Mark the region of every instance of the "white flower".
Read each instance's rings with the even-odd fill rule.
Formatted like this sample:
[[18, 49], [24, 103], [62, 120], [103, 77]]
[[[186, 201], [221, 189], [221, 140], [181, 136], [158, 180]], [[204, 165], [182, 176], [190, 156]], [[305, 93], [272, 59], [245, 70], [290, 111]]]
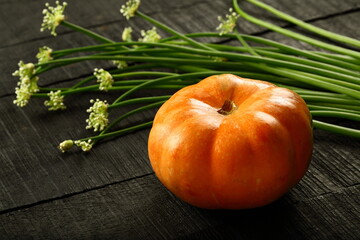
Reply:
[[93, 143], [91, 139], [86, 140], [88, 141], [82, 141], [78, 140], [74, 142], [76, 146], [77, 145], [79, 148], [80, 146], [83, 151], [90, 151], [94, 143]]
[[74, 143], [74, 141], [72, 140], [67, 140], [63, 141], [63, 142], [59, 144], [58, 148], [63, 152], [65, 152], [69, 150], [73, 147]]
[[120, 60], [114, 60], [112, 61], [114, 65], [116, 65], [118, 69], [122, 69], [127, 67], [128, 65], [126, 61]]
[[28, 78], [31, 79], [33, 75], [35, 72], [35, 65], [33, 63], [29, 63], [25, 64], [23, 61], [19, 61], [18, 65], [19, 67], [19, 69], [15, 71], [12, 75], [15, 76], [19, 76], [20, 80]]
[[122, 40], [125, 42], [131, 42], [132, 40], [132, 35], [131, 37], [132, 31], [133, 31], [131, 27], [128, 27], [124, 28], [124, 29], [122, 33]]
[[15, 104], [20, 107], [22, 107], [26, 106], [28, 102], [31, 97], [31, 95], [39, 90], [37, 85], [38, 77], [34, 77], [30, 79], [29, 78], [25, 78], [18, 82], [18, 87], [15, 88], [16, 99], [12, 102]]
[[66, 2], [63, 2], [62, 5], [57, 1], [55, 2], [56, 6], [57, 7], [53, 7], [49, 5], [49, 3], [44, 4], [47, 8], [48, 9], [44, 9], [42, 13], [44, 14], [43, 23], [42, 23], [40, 31], [42, 32], [46, 29], [50, 30], [52, 35], [55, 36], [57, 35], [55, 31], [57, 27], [60, 23], [64, 21], [65, 17], [63, 13], [67, 4]]
[[36, 77], [32, 76], [35, 74], [35, 66], [33, 63], [29, 63], [25, 64], [22, 60], [18, 63], [19, 69], [15, 71], [12, 75], [15, 76], [19, 76], [20, 81], [17, 83], [18, 87], [15, 88], [16, 98], [13, 102], [15, 104], [21, 107], [24, 107], [28, 102], [32, 94], [39, 91], [39, 89], [37, 83], [39, 78], [35, 76]]
[[31, 94], [26, 86], [15, 87], [16, 99], [12, 102], [15, 104], [20, 107], [22, 107], [26, 106], [28, 102], [31, 97], [32, 93]]
[[36, 56], [37, 60], [38, 58], [38, 63], [45, 63], [53, 59], [51, 55], [53, 50], [50, 48], [46, 46], [44, 46], [40, 48], [39, 47], [39, 51], [37, 55]]
[[134, 16], [140, 4], [140, 0], [128, 0], [125, 5], [122, 5], [120, 11], [123, 15], [125, 18], [129, 20], [130, 18]]
[[62, 110], [66, 109], [66, 107], [63, 102], [64, 101], [64, 97], [65, 96], [61, 95], [61, 90], [56, 90], [58, 91], [50, 91], [48, 94], [48, 95], [50, 98], [50, 99], [45, 101], [44, 104], [45, 106], [49, 107], [48, 110], [51, 111]]
[[151, 29], [146, 31], [142, 30], [141, 29], [141, 34], [142, 38], [139, 39], [139, 42], [143, 42], [154, 43], [158, 42], [161, 38], [161, 37], [157, 32], [156, 28], [154, 27]]
[[98, 82], [100, 83], [99, 88], [102, 91], [106, 91], [113, 86], [112, 85], [112, 84], [114, 81], [111, 74], [103, 69], [99, 69], [95, 68], [94, 70], [94, 74], [96, 77]]
[[237, 19], [240, 17], [237, 13], [233, 12], [233, 10], [231, 7], [229, 10], [229, 14], [226, 14], [226, 16], [224, 20], [220, 15], [218, 18], [219, 22], [220, 20], [220, 25], [215, 29], [219, 31], [220, 31], [220, 35], [233, 32], [234, 27], [235, 29]]
[[89, 117], [86, 121], [88, 124], [85, 129], [89, 129], [94, 128], [94, 131], [101, 131], [107, 126], [109, 121], [108, 119], [108, 115], [107, 108], [108, 110], [108, 105], [106, 101], [101, 101], [97, 98], [95, 102], [93, 99], [89, 102], [94, 104], [86, 111], [90, 113]]

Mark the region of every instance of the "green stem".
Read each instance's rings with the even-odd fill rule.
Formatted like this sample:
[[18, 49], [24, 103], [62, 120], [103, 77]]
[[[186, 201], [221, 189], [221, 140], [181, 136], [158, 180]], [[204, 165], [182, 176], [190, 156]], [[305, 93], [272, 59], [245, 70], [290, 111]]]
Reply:
[[328, 58], [332, 58], [340, 61], [347, 62], [351, 64], [357, 65], [357, 67], [360, 63], [360, 60], [358, 59], [356, 59], [346, 55], [337, 54], [325, 52], [322, 52], [314, 51], [314, 53]]
[[107, 43], [103, 44], [86, 46], [82, 47], [71, 48], [53, 51], [52, 54], [52, 56], [56, 58], [61, 56], [62, 57], [67, 55], [81, 52], [94, 51], [112, 51], [120, 49], [125, 49], [121, 46], [117, 45], [116, 41], [112, 43]]
[[165, 95], [163, 96], [158, 96], [146, 97], [136, 98], [125, 100], [121, 102], [111, 104], [108, 108], [109, 109], [125, 106], [133, 104], [144, 103], [148, 102], [152, 102], [168, 100], [171, 96], [172, 95]]
[[255, 56], [259, 56], [260, 58], [260, 55], [245, 41], [241, 34], [240, 35], [236, 29], [235, 32], [235, 33], [238, 40], [245, 48], [249, 53]]
[[121, 101], [128, 96], [134, 92], [140, 89], [152, 84], [159, 83], [171, 80], [178, 79], [184, 79], [198, 77], [202, 77], [209, 76], [213, 74], [213, 72], [199, 72], [195, 73], [187, 73], [177, 76], [172, 76], [164, 77], [149, 81], [141, 84], [131, 89], [124, 93], [113, 102], [113, 104], [117, 103]]
[[211, 48], [186, 36], [186, 35], [180, 33], [171, 28], [156, 20], [144, 14], [139, 11], [136, 11], [137, 16], [138, 15], [147, 21], [155, 25], [171, 34], [176, 36], [183, 40], [188, 42], [195, 47], [208, 50], [215, 50]]
[[340, 47], [320, 41], [297, 33], [283, 28], [273, 24], [261, 20], [250, 15], [246, 13], [241, 9], [240, 8], [237, 2], [239, 0], [233, 0], [233, 6], [236, 12], [245, 19], [253, 23], [258, 25], [269, 29], [280, 33], [287, 36], [307, 43], [324, 49], [343, 54], [351, 56], [355, 58], [360, 59], [360, 54], [359, 52], [344, 48]]
[[335, 107], [323, 106], [316, 105], [312, 104], [307, 104], [307, 106], [310, 110], [311, 111], [317, 110], [322, 111], [327, 111], [340, 112], [344, 112], [356, 114], [359, 114], [359, 111], [353, 110], [344, 109]]
[[348, 99], [333, 97], [326, 96], [312, 95], [301, 95], [302, 98], [307, 102], [315, 102], [332, 103], [349, 105], [360, 106], [360, 100]]
[[[347, 81], [341, 81], [330, 76], [324, 77], [326, 76], [316, 75], [311, 73], [294, 70], [300, 73], [301, 72], [303, 76], [315, 77], [315, 75], [317, 79], [330, 83], [341, 86], [353, 89], [354, 90], [360, 91], [360, 84], [356, 83], [355, 79], [349, 80], [351, 79], [347, 79]], [[288, 69], [291, 71], [293, 70]]]
[[360, 99], [360, 92], [356, 90], [329, 82], [328, 82], [318, 79], [318, 76], [313, 74], [304, 74], [303, 72], [299, 71], [281, 68], [275, 68], [263, 65], [264, 64], [251, 64], [251, 66], [257, 67], [260, 69], [286, 77], [289, 77], [299, 81], [325, 89], [335, 92], [342, 93], [348, 95], [357, 99]]
[[93, 56], [88, 56], [69, 58], [52, 60], [46, 63], [37, 64], [37, 66], [45, 66], [45, 65], [61, 63], [65, 65], [66, 64], [70, 64], [88, 60], [114, 60], [135, 61], [152, 63], [163, 64], [187, 64], [185, 65], [191, 64], [205, 66], [210, 66], [219, 68], [223, 68], [242, 69], [245, 67], [242, 63], [228, 62], [216, 62], [212, 60], [185, 59], [180, 59], [168, 57], [162, 57], [128, 56], [97, 56], [91, 55]]
[[[44, 65], [42, 65], [37, 68], [35, 73], [34, 76], [37, 76], [43, 73], [51, 70], [56, 68], [60, 68], [60, 67], [68, 65], [68, 63], [66, 62], [62, 63], [56, 64], [46, 66], [46, 64]], [[36, 63], [35, 65], [37, 65]]]
[[[91, 86], [81, 87], [82, 88], [69, 89], [62, 91], [62, 95], [66, 96], [74, 94], [89, 92], [99, 92], [99, 85], [89, 85]], [[177, 83], [179, 84], [155, 84], [152, 86], [146, 88], [153, 89], [165, 89], [169, 90], [170, 89], [177, 90], [182, 88], [188, 86], [188, 83], [181, 84], [181, 82]], [[129, 91], [133, 89], [138, 87], [138, 85], [128, 85], [124, 86], [114, 86], [108, 89], [108, 91]], [[34, 93], [33, 92], [32, 97], [41, 98], [48, 98], [49, 96], [45, 93]], [[62, 90], [62, 88], [54, 88], [53, 91], [60, 90]], [[143, 83], [151, 82], [151, 80], [147, 81], [143, 81]]]
[[321, 96], [330, 97], [340, 99], [344, 99], [353, 100], [353, 98], [343, 94], [327, 92], [319, 91], [310, 90], [298, 88], [294, 88], [294, 87], [290, 90], [292, 90], [299, 94], [300, 95], [306, 95]]
[[[275, 48], [285, 52], [306, 57], [315, 60], [338, 66], [342, 67], [346, 69], [360, 70], [359, 59], [353, 59], [343, 55], [332, 54], [319, 52], [314, 52], [299, 49], [283, 44], [263, 38], [249, 35], [240, 34], [240, 37], [244, 40], [252, 41], [258, 43], [264, 44]], [[62, 55], [64, 56], [71, 53], [87, 51], [93, 51], [97, 50], [108, 51], [110, 47], [113, 51], [114, 48], [127, 49], [129, 48], [124, 47], [124, 42], [118, 43], [110, 43], [92, 46], [81, 47], [77, 48], [67, 49], [55, 51], [53, 52], [54, 56]], [[219, 33], [209, 32], [207, 33], [198, 33], [186, 34], [187, 38], [202, 37], [219, 37]], [[240, 47], [226, 46], [215, 44], [205, 44], [212, 49], [223, 50], [221, 49], [227, 48], [227, 50], [232, 50], [231, 49], [239, 51]], [[237, 39], [239, 34], [224, 34], [223, 37], [228, 37], [232, 38]], [[171, 42], [176, 36], [164, 39], [160, 42]], [[266, 50], [261, 48], [258, 50]], [[251, 47], [256, 49], [258, 47]]]
[[164, 72], [145, 71], [140, 71], [142, 72], [129, 72], [117, 74], [113, 74], [112, 76], [114, 79], [118, 79], [128, 77], [139, 77], [146, 76], [144, 77], [157, 76], [155, 77], [164, 76], [172, 76], [177, 75], [176, 73]]
[[[125, 80], [115, 81], [113, 84], [113, 86], [131, 86], [138, 85], [145, 82], [153, 80], [151, 79], [132, 79], [130, 80]], [[170, 80], [166, 83], [169, 85], [182, 85], [186, 86], [191, 85], [197, 83], [197, 81], [189, 80], [184, 80], [178, 79], [180, 80]]]
[[[221, 57], [233, 60], [254, 62], [270, 64], [283, 67], [290, 68], [294, 69], [322, 75], [329, 77], [360, 84], [360, 74], [356, 72], [350, 71], [342, 70], [337, 67], [330, 65], [319, 63], [314, 62], [309, 60], [291, 57], [287, 57], [286, 55], [275, 55], [280, 58], [283, 56], [284, 60], [265, 57], [261, 57], [257, 54], [254, 56], [245, 55], [241, 54], [225, 52], [218, 52], [196, 49], [180, 46], [175, 46], [170, 44], [154, 43], [153, 46], [172, 48], [176, 50], [185, 52], [207, 56]], [[270, 55], [272, 56], [277, 53], [275, 53]]]
[[[351, 60], [349, 57], [340, 55], [317, 52], [313, 52], [299, 49], [289, 46], [273, 41], [259, 37], [248, 35], [240, 34], [241, 39], [263, 44], [274, 47], [275, 49], [279, 49], [282, 51], [296, 55], [304, 56], [305, 57], [337, 66], [343, 67], [345, 69], [351, 69], [360, 71], [359, 60], [353, 59]], [[105, 51], [110, 48], [117, 48], [124, 49], [124, 42], [119, 43], [105, 44], [99, 45], [76, 48], [60, 50], [53, 53], [56, 57], [59, 54], [67, 55], [68, 54], [77, 52], [88, 51], [100, 50]], [[218, 37], [220, 34], [211, 32], [209, 33], [194, 33], [185, 35], [190, 38], [197, 37]], [[234, 50], [238, 51], [241, 49], [239, 47], [227, 46], [215, 44], [205, 44], [213, 49], [221, 50], [225, 48], [228, 50]], [[239, 34], [224, 34], [223, 37], [228, 37], [236, 39], [239, 37]], [[164, 39], [160, 42], [170, 42], [175, 37], [169, 37], [171, 38]], [[260, 47], [259, 50], [265, 50]], [[258, 47], [253, 47], [251, 48], [255, 49]]]
[[[151, 54], [162, 53], [173, 54], [174, 52], [173, 50], [161, 48], [139, 48], [141, 47], [133, 49], [120, 50], [105, 52], [94, 54], [94, 56], [106, 56], [123, 55], [146, 54], [144, 55]], [[147, 45], [149, 44], [144, 43]]]
[[144, 123], [134, 126], [126, 128], [120, 130], [102, 134], [101, 136], [99, 133], [99, 135], [91, 137], [80, 139], [78, 140], [82, 141], [86, 141], [90, 139], [96, 142], [105, 138], [114, 137], [118, 137], [132, 132], [147, 128], [151, 127], [153, 123], [153, 121], [149, 121], [149, 122]]
[[[296, 55], [303, 56], [307, 58], [327, 63], [349, 69], [360, 71], [360, 59], [351, 58], [351, 62], [340, 60], [331, 56], [335, 55], [333, 53], [329, 54], [324, 54], [314, 51], [303, 50], [293, 47], [274, 41], [260, 37], [248, 35], [241, 34], [245, 40], [270, 46], [277, 48], [285, 52], [290, 53]], [[209, 32], [205, 32], [203, 33], [195, 33], [187, 34], [187, 36], [192, 38], [199, 37], [219, 37], [219, 33]], [[226, 37], [236, 39], [236, 34], [223, 34], [222, 37]], [[174, 38], [168, 38], [168, 40], [175, 39]], [[348, 58], [350, 56], [344, 55]]]
[[360, 41], [349, 37], [334, 33], [307, 23], [294, 17], [287, 14], [278, 10], [271, 6], [259, 1], [255, 0], [246, 0], [249, 2], [253, 3], [253, 4], [266, 10], [283, 19], [296, 25], [302, 27], [302, 28], [315, 33], [322, 36], [344, 43], [352, 45], [356, 47], [360, 47]]
[[360, 130], [358, 130], [341, 126], [336, 125], [323, 122], [317, 120], [313, 120], [313, 126], [316, 128], [320, 129], [337, 134], [342, 135], [343, 135], [355, 138], [360, 138]]
[[331, 71], [336, 71], [336, 72], [348, 75], [355, 77], [352, 82], [354, 82], [360, 84], [360, 73], [358, 72], [353, 71], [340, 67], [339, 67], [325, 63], [319, 62], [317, 61], [300, 58], [294, 56], [290, 56], [285, 54], [264, 50], [254, 50], [258, 53], [267, 57], [296, 63], [305, 64], [309, 66], [313, 66], [313, 67], [325, 69]]
[[315, 51], [303, 50], [274, 41], [267, 39], [255, 36], [247, 35], [243, 35], [244, 39], [269, 46], [275, 47], [285, 52], [300, 56], [306, 57], [306, 58], [322, 62], [337, 66], [342, 67], [346, 69], [352, 69], [350, 70], [360, 71], [360, 59], [350, 58], [355, 60], [353, 61], [355, 62], [345, 62], [345, 61], [334, 58], [333, 56], [338, 54], [331, 53], [327, 54], [321, 54]]
[[331, 107], [345, 110], [350, 110], [360, 112], [360, 106], [358, 105], [350, 105], [334, 103], [322, 102], [316, 102], [316, 105], [319, 106]]
[[[232, 53], [203, 50], [179, 46], [175, 46], [170, 44], [156, 43], [145, 43], [149, 45], [172, 48], [180, 51], [208, 56], [221, 57], [234, 60], [271, 64], [274, 65], [299, 70], [322, 75], [329, 77], [336, 78], [340, 80], [354, 82], [360, 82], [360, 78], [329, 70], [315, 67], [307, 65], [280, 60], [262, 57]], [[53, 60], [43, 64], [47, 64], [62, 63], [68, 61], [71, 63], [79, 61], [90, 60], [130, 60], [135, 61], [173, 63], [183, 63], [187, 62], [191, 64], [191, 63], [198, 64], [204, 63], [213, 65], [213, 62], [207, 60], [197, 59], [180, 59], [176, 58], [160, 57], [153, 58], [155, 57], [125, 56], [105, 56], [92, 55], [88, 56]], [[217, 65], [229, 65], [229, 62], [217, 62], [216, 66]], [[236, 64], [234, 61], [232, 64]], [[40, 67], [42, 64], [38, 64]]]
[[66, 21], [62, 21], [61, 24], [69, 28], [94, 38], [94, 39], [104, 43], [113, 43], [115, 42], [98, 34], [82, 27]]
[[114, 126], [121, 121], [132, 115], [136, 114], [136, 113], [144, 111], [158, 107], [162, 105], [165, 101], [160, 101], [140, 107], [130, 111], [122, 115], [116, 119], [102, 131], [99, 135], [99, 136], [103, 136], [104, 135]]
[[[359, 92], [349, 87], [350, 83], [339, 81], [332, 79], [323, 77], [316, 75], [294, 70], [281, 68], [277, 67], [277, 68], [266, 66], [262, 64], [252, 63], [246, 63], [247, 66], [253, 67], [272, 73], [282, 76], [289, 77], [305, 83], [327, 89], [336, 92], [343, 93], [358, 99], [360, 98]], [[110, 56], [86, 56], [84, 57], [61, 59], [49, 61], [47, 64], [62, 63], [72, 63], [87, 60], [123, 60], [146, 61], [157, 63], [171, 64], [196, 64], [204, 66], [222, 67], [229, 67], [234, 69], [243, 67], [243, 64], [235, 62], [215, 62], [207, 60], [180, 59], [164, 57], [155, 57], [157, 58], [149, 57], [127, 56], [118, 57]], [[254, 56], [240, 56], [244, 59], [250, 60], [254, 63], [256, 59], [260, 62], [275, 63], [280, 63], [278, 61], [261, 58]], [[229, 57], [232, 55], [228, 53], [217, 56], [225, 56]], [[281, 64], [286, 66], [290, 66], [289, 64], [282, 61]], [[321, 69], [317, 69], [316, 73], [323, 72]], [[45, 65], [45, 64], [38, 64], [38, 66]], [[196, 51], [205, 51], [203, 50], [193, 50]]]
[[[309, 51], [301, 50], [296, 49], [285, 45], [279, 46], [279, 43], [274, 42], [272, 45], [276, 46], [281, 48], [267, 47], [257, 47], [253, 46], [249, 48], [245, 47], [231, 46], [227, 45], [211, 44], [206, 44], [219, 51], [242, 52], [253, 52], [273, 58], [284, 60], [292, 62], [302, 63], [306, 63], [306, 65], [314, 66], [326, 69], [331, 69], [335, 71], [353, 76], [358, 77], [360, 76], [360, 61], [354, 59], [350, 60], [350, 57], [336, 54], [322, 53], [318, 52], [314, 53]], [[241, 35], [240, 39], [241, 39], [246, 43], [245, 39], [249, 40], [252, 39], [252, 36]], [[175, 45], [187, 45], [183, 42], [174, 42], [165, 42]], [[307, 57], [309, 59], [303, 58], [298, 58], [299, 54], [301, 56]], [[349, 60], [349, 64], [345, 62]], [[263, 40], [267, 43], [268, 40]], [[334, 58], [339, 59], [334, 61]], [[234, 34], [229, 36], [235, 36]], [[320, 56], [324, 54], [324, 57]]]
[[312, 116], [323, 117], [330, 117], [341, 118], [356, 121], [360, 121], [360, 113], [358, 114], [346, 112], [333, 111], [325, 110], [313, 110], [309, 112], [311, 112]]
[[[118, 69], [110, 70], [109, 73], [112, 74], [119, 74], [126, 71], [133, 71], [147, 69], [152, 68], [156, 66], [156, 65], [151, 63], [149, 64], [140, 64], [132, 66], [129, 66], [124, 69]], [[74, 89], [84, 85], [85, 84], [91, 81], [96, 79], [96, 77], [92, 75], [84, 79], [71, 87], [70, 88], [70, 89]], [[66, 65], [65, 63], [64, 65]]]

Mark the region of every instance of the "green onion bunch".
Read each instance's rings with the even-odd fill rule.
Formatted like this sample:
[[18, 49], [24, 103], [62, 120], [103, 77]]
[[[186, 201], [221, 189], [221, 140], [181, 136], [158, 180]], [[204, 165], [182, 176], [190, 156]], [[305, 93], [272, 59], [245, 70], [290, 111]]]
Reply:
[[[152, 126], [152, 121], [134, 124], [129, 127], [118, 129], [118, 123], [135, 114], [160, 107], [172, 95], [140, 96], [134, 94], [144, 89], [158, 89], [177, 90], [196, 83], [206, 77], [217, 74], [230, 73], [246, 78], [264, 80], [297, 92], [306, 102], [313, 117], [327, 117], [360, 121], [360, 52], [355, 49], [360, 49], [360, 41], [316, 27], [277, 10], [259, 0], [246, 0], [249, 2], [271, 13], [304, 29], [349, 46], [343, 47], [317, 40], [254, 17], [245, 12], [238, 4], [237, 0], [233, 0], [231, 10], [223, 17], [219, 17], [220, 24], [216, 32], [207, 32], [183, 34], [139, 11], [140, 0], [130, 0], [119, 9], [125, 18], [138, 17], [152, 24], [153, 28], [141, 32], [141, 38], [133, 41], [131, 27], [125, 28], [122, 34], [122, 41], [114, 41], [65, 20], [64, 11], [67, 4], [56, 2], [55, 8], [46, 3], [47, 8], [43, 10], [44, 18], [41, 31], [50, 30], [52, 35], [56, 35], [56, 28], [60, 25], [79, 32], [97, 40], [99, 44], [67, 49], [53, 50], [48, 47], [42, 47], [37, 55], [38, 63], [29, 63], [19, 62], [19, 69], [12, 74], [21, 78], [15, 90], [16, 95], [15, 104], [22, 107], [28, 104], [30, 98], [45, 98], [44, 104], [50, 111], [67, 109], [63, 101], [67, 96], [87, 92], [116, 92], [119, 96], [113, 101], [95, 99], [91, 100], [92, 106], [86, 110], [89, 114], [86, 129], [93, 129], [97, 135], [75, 140], [66, 140], [60, 143], [59, 149], [66, 152], [75, 145], [88, 152], [97, 142], [106, 138], [118, 136]], [[86, 77], [66, 88], [39, 87], [38, 83], [42, 74], [56, 68], [85, 61], [112, 61], [114, 68], [109, 69], [97, 68]], [[239, 33], [236, 29], [236, 23], [241, 18], [302, 42], [316, 46], [325, 51], [312, 51], [300, 49], [264, 38]], [[313, 127], [360, 139], [360, 130], [313, 119]], [[139, 106], [121, 115], [110, 122], [108, 117], [113, 109], [128, 106]], [[221, 44], [198, 41], [198, 38], [222, 38]], [[161, 29], [170, 35], [164, 39], [158, 34], [157, 29]], [[223, 43], [230, 40], [237, 41], [237, 46]], [[78, 52], [82, 55], [74, 57]]]

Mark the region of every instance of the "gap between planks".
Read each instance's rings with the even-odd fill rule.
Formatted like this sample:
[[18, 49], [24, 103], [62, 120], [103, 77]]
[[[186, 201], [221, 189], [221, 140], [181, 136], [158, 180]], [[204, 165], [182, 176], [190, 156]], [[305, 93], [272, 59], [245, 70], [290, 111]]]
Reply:
[[[12, 212], [21, 210], [29, 208], [48, 203], [76, 196], [82, 194], [102, 189], [127, 182], [151, 176], [156, 174], [153, 172], [145, 174], [120, 181], [117, 181], [99, 186], [93, 188], [87, 189], [80, 191], [62, 195], [62, 196], [55, 197], [39, 201], [32, 203], [19, 206], [12, 208], [7, 209], [0, 211], [0, 215], [6, 214]], [[357, 188], [360, 184], [360, 183], [356, 183], [336, 190], [336, 191], [327, 192], [314, 197], [307, 198], [294, 201], [294, 205], [304, 202], [307, 202], [322, 198], [333, 195], [334, 194], [338, 194], [350, 189]]]
[[94, 191], [98, 190], [118, 184], [119, 184], [130, 181], [143, 178], [154, 175], [154, 172], [150, 172], [152, 173], [149, 173], [138, 176], [133, 177], [119, 181], [117, 181], [98, 186], [80, 191], [70, 193], [55, 197], [47, 199], [42, 200], [28, 204], [6, 209], [0, 211], [0, 215], [1, 215], [16, 211], [33, 207], [43, 204], [59, 200], [68, 198], [79, 195], [85, 193]]

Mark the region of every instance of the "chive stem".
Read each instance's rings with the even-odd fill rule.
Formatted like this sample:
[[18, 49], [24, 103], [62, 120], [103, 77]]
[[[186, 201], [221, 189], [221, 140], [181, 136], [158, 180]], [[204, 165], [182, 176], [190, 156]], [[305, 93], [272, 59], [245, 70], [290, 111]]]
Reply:
[[79, 139], [79, 141], [83, 141], [92, 140], [95, 142], [96, 142], [105, 138], [116, 137], [118, 137], [132, 132], [147, 128], [151, 127], [153, 123], [153, 121], [149, 121], [144, 123], [129, 127], [119, 130], [107, 133], [97, 135], [97, 136], [88, 137], [88, 138]]
[[268, 11], [281, 18], [302, 28], [315, 33], [322, 36], [344, 43], [357, 47], [360, 47], [360, 41], [349, 37], [334, 33], [307, 23], [301, 20], [287, 14], [278, 10], [271, 6], [263, 2], [255, 0], [246, 0], [249, 2], [255, 5]]
[[139, 11], [136, 11], [136, 14], [140, 16], [140, 17], [157, 26], [171, 34], [176, 36], [183, 40], [188, 42], [192, 45], [199, 48], [209, 50], [215, 50], [211, 48], [186, 36], [186, 35], [180, 33], [171, 28], [152, 18], [144, 14]]
[[69, 28], [94, 38], [94, 39], [104, 43], [113, 43], [115, 42], [98, 34], [82, 27], [75, 24], [71, 23], [67, 21], [62, 21], [61, 24]]
[[313, 120], [313, 126], [316, 128], [320, 129], [337, 134], [351, 137], [356, 138], [360, 138], [360, 130], [350, 128], [324, 122], [316, 120]]
[[286, 36], [299, 40], [318, 47], [335, 52], [340, 53], [351, 56], [357, 59], [360, 59], [360, 54], [359, 52], [348, 49], [330, 44], [311, 38], [297, 33], [283, 28], [265, 21], [261, 20], [250, 15], [244, 12], [239, 6], [237, 2], [239, 0], [233, 0], [233, 6], [235, 10], [240, 16], [249, 21], [260, 26], [264, 27], [269, 29], [280, 33]]

